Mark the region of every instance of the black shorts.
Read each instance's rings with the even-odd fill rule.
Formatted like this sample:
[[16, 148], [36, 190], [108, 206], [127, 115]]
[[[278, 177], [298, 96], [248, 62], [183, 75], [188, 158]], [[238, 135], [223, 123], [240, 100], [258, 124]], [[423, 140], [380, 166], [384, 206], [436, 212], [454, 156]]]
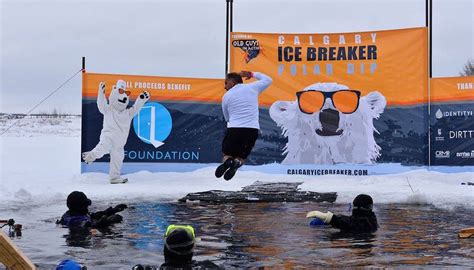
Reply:
[[254, 146], [257, 139], [259, 130], [254, 128], [227, 128], [222, 144], [222, 151], [224, 155], [228, 155], [234, 157], [238, 157], [246, 159]]

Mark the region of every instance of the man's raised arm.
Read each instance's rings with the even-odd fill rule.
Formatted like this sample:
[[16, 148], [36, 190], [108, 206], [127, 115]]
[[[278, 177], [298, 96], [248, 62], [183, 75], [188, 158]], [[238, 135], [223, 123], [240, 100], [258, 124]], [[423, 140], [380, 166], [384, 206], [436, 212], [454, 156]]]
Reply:
[[260, 93], [264, 91], [272, 82], [272, 78], [262, 73], [258, 72], [241, 71], [241, 76], [245, 78], [247, 80], [251, 78], [255, 78], [257, 81], [248, 84], [258, 91]]

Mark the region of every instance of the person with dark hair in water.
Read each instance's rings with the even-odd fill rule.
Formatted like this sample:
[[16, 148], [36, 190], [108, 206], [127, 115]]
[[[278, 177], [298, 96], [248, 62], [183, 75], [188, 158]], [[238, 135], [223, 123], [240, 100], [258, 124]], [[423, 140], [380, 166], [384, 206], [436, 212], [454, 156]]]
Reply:
[[354, 233], [371, 233], [377, 231], [378, 225], [376, 216], [373, 210], [373, 201], [371, 196], [364, 194], [360, 194], [354, 199], [353, 203], [352, 216], [336, 215], [329, 211], [325, 213], [318, 211], [312, 211], [307, 213], [307, 218], [316, 218], [322, 221], [326, 224], [329, 224], [333, 227], [341, 230], [341, 232]]
[[224, 269], [210, 261], [194, 261], [193, 257], [195, 245], [195, 236], [194, 227], [187, 225], [169, 225], [165, 234], [164, 253], [165, 264], [164, 262], [160, 267], [140, 264], [136, 265], [131, 269], [136, 270], [151, 270], [160, 269], [164, 270], [179, 269]]
[[120, 204], [114, 207], [110, 207], [103, 211], [101, 211], [90, 213], [88, 208], [91, 204], [91, 200], [82, 192], [78, 191], [72, 191], [67, 198], [67, 206], [69, 210], [64, 213], [60, 220], [57, 220], [56, 223], [71, 228], [91, 228], [104, 229], [109, 227], [110, 225], [121, 222], [123, 218], [119, 215], [117, 213], [127, 208], [126, 204]]
[[[244, 163], [253, 148], [258, 137], [259, 129], [259, 106], [258, 102], [259, 96], [272, 82], [272, 79], [266, 75], [258, 72], [242, 71], [239, 73], [229, 73], [226, 77], [224, 87], [227, 91], [222, 98], [222, 107], [224, 118], [227, 123], [227, 127], [222, 144], [223, 159], [222, 164], [217, 167], [215, 171], [215, 175], [218, 179], [223, 176], [225, 180], [230, 180]], [[243, 84], [242, 76], [246, 79], [255, 78], [257, 81], [250, 83]]]

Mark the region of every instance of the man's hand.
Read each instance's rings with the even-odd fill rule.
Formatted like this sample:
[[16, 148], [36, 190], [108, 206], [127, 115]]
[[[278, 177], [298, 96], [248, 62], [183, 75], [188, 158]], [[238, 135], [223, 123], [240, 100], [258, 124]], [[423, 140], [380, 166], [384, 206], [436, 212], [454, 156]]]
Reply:
[[123, 220], [122, 216], [118, 215], [119, 214], [115, 214], [106, 218], [108, 223], [111, 224], [119, 223]]
[[144, 90], [142, 93], [141, 92], [139, 96], [141, 100], [142, 99], [148, 100], [150, 97], [150, 96], [149, 92], [145, 91]]
[[249, 71], [241, 71], [240, 74], [241, 76], [247, 80], [248, 80], [253, 77], [253, 73]]
[[105, 89], [106, 85], [105, 87], [105, 82], [101, 81], [99, 85], [99, 91], [101, 91], [104, 95], [105, 93]]
[[317, 218], [321, 220], [326, 224], [328, 224], [331, 222], [333, 215], [333, 213], [329, 212], [329, 211], [325, 213], [318, 211], [312, 211], [307, 213], [306, 218]]
[[128, 208], [126, 204], [120, 204], [116, 206], [113, 208], [113, 209], [115, 213], [120, 212], [127, 208]]

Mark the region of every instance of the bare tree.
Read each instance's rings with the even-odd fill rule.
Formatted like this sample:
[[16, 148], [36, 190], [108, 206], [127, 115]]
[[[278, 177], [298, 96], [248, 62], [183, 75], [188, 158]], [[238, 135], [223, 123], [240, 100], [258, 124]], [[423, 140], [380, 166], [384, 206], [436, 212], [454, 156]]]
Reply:
[[461, 76], [474, 76], [474, 63], [473, 59], [469, 59], [468, 61], [463, 68], [463, 69], [460, 73]]

